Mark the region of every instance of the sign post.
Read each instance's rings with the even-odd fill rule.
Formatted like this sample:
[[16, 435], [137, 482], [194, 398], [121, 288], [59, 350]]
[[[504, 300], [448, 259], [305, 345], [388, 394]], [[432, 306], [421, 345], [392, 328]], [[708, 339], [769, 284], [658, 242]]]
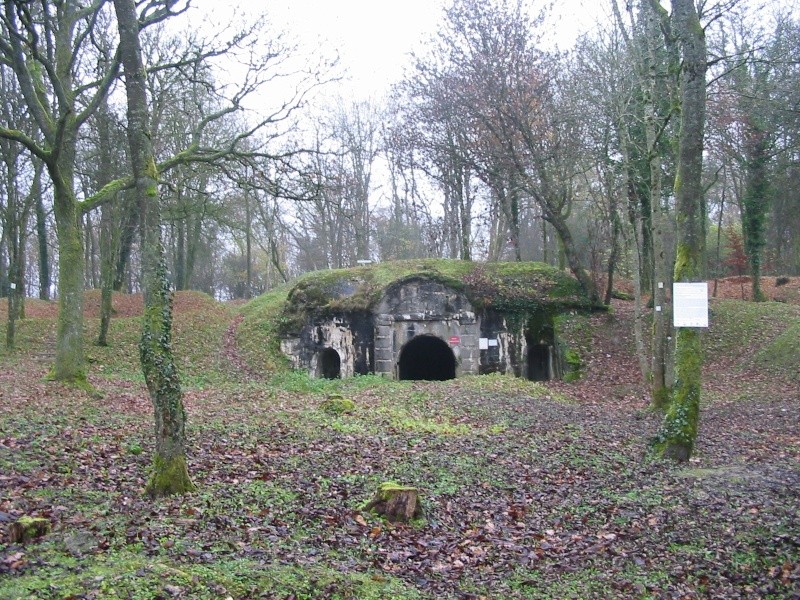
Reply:
[[708, 328], [709, 324], [708, 309], [708, 282], [674, 282], [673, 287], [673, 323], [676, 328], [683, 327]]

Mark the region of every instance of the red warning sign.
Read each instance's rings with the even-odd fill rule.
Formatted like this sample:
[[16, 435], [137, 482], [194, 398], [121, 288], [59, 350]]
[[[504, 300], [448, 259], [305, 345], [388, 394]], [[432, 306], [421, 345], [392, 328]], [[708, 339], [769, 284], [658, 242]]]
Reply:
[[460, 337], [458, 336], [451, 336], [449, 339], [449, 344], [452, 345], [460, 345]]

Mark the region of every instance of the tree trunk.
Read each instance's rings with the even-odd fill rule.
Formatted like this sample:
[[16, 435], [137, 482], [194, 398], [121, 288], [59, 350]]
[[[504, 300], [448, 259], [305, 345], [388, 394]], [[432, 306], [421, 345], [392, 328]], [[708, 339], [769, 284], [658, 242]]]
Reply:
[[651, 217], [654, 267], [652, 286], [653, 314], [651, 381], [651, 391], [654, 408], [664, 411], [668, 404], [673, 382], [668, 380], [667, 374], [669, 370], [670, 350], [668, 340], [671, 336], [671, 311], [666, 292], [670, 288], [671, 280], [667, 267], [669, 259], [665, 239], [665, 228], [669, 216], [661, 206], [661, 198], [650, 197], [653, 210]]
[[374, 498], [364, 506], [364, 510], [374, 512], [392, 522], [401, 522], [406, 523], [414, 518], [418, 518], [422, 513], [419, 501], [419, 493], [417, 488], [404, 486], [391, 482], [386, 482], [379, 485]]
[[249, 192], [245, 190], [245, 195], [244, 199], [245, 203], [246, 220], [245, 225], [245, 239], [246, 276], [244, 298], [249, 301], [252, 297], [253, 291], [252, 239], [252, 219], [250, 203]]
[[[645, 51], [646, 80], [643, 86], [644, 96], [645, 136], [647, 147], [646, 155], [649, 168], [649, 197], [653, 271], [652, 285], [653, 317], [651, 380], [651, 394], [654, 408], [663, 411], [667, 408], [672, 390], [672, 354], [669, 342], [673, 334], [671, 325], [672, 311], [666, 292], [671, 288], [670, 268], [673, 264], [673, 257], [667, 242], [667, 228], [671, 228], [671, 216], [662, 199], [662, 158], [659, 151], [659, 131], [663, 124], [657, 105], [666, 70], [659, 50], [660, 46], [656, 39], [663, 29], [663, 23], [667, 16], [665, 10], [651, 1], [643, 7], [646, 12]], [[666, 39], [667, 46], [673, 44], [672, 39]]]
[[758, 122], [757, 117], [751, 117], [747, 126], [745, 149], [746, 182], [742, 207], [742, 219], [746, 253], [750, 266], [752, 282], [752, 301], [761, 303], [767, 299], [760, 286], [762, 255], [765, 244], [765, 231], [769, 202], [769, 191], [770, 185], [768, 173], [769, 153], [769, 135], [765, 128]]
[[613, 191], [609, 196], [609, 209], [612, 228], [611, 249], [607, 267], [607, 279], [604, 304], [610, 305], [613, 295], [613, 289], [614, 275], [617, 265], [619, 250], [619, 240], [621, 233], [621, 222], [618, 211], [616, 195]]
[[18, 199], [16, 173], [10, 172], [7, 188], [7, 200], [5, 225], [7, 230], [8, 264], [8, 294], [7, 298], [8, 310], [6, 333], [6, 348], [10, 350], [14, 349], [15, 345], [16, 322], [18, 317], [19, 295], [18, 287], [21, 282], [20, 259], [19, 230], [17, 200]]
[[110, 326], [112, 310], [114, 265], [116, 261], [115, 251], [115, 237], [113, 233], [112, 214], [115, 208], [111, 202], [101, 207], [101, 223], [100, 240], [101, 262], [100, 284], [101, 290], [100, 323], [97, 341], [97, 346], [108, 346], [108, 333]]
[[46, 214], [44, 208], [43, 195], [41, 191], [41, 182], [40, 178], [34, 178], [34, 184], [36, 187], [34, 192], [36, 216], [36, 225], [38, 248], [39, 282], [39, 299], [44, 300], [49, 300], [50, 296], [51, 278], [47, 232]]
[[128, 192], [124, 192], [122, 199], [122, 222], [120, 228], [120, 239], [118, 245], [118, 252], [116, 259], [112, 289], [118, 292], [122, 291], [127, 267], [128, 267], [134, 238], [137, 229], [136, 226], [139, 216], [138, 210], [139, 210], [138, 204], [133, 197], [129, 197]]
[[647, 242], [643, 234], [645, 227], [642, 216], [643, 210], [639, 197], [636, 182], [632, 180], [635, 172], [631, 162], [631, 150], [630, 134], [626, 124], [621, 123], [619, 129], [620, 139], [623, 140], [622, 147], [624, 167], [623, 171], [624, 181], [623, 189], [627, 192], [628, 201], [627, 205], [634, 246], [632, 250], [633, 263], [634, 309], [634, 333], [637, 356], [642, 377], [645, 382], [650, 381], [650, 364], [647, 359], [648, 355], [646, 351], [643, 330], [644, 316], [642, 302], [642, 291], [643, 287], [642, 274], [646, 269], [641, 268], [649, 254], [646, 250]]
[[569, 266], [570, 270], [577, 279], [583, 290], [593, 303], [599, 303], [599, 297], [593, 281], [582, 265], [579, 254], [576, 249], [569, 229], [565, 219], [561, 218], [557, 215], [553, 216], [552, 211], [548, 216], [548, 220], [556, 231], [561, 243], [561, 249], [566, 262]]
[[72, 178], [65, 178], [58, 169], [52, 176], [54, 184], [54, 210], [56, 219], [59, 254], [58, 266], [59, 280], [58, 316], [55, 364], [48, 378], [80, 386], [87, 386], [84, 357], [83, 328], [84, 275], [83, 236], [80, 220], [80, 212], [71, 187]]
[[145, 310], [140, 348], [140, 359], [146, 383], [154, 408], [155, 432], [155, 452], [152, 474], [145, 489], [152, 498], [195, 490], [187, 469], [185, 447], [185, 414], [179, 380], [172, 353], [171, 342], [172, 307], [163, 248], [160, 235], [160, 216], [157, 179], [158, 175], [151, 142], [148, 107], [146, 95], [146, 74], [142, 61], [137, 18], [134, 0], [114, 0], [120, 38], [120, 49], [124, 71], [127, 96], [128, 135], [137, 199], [140, 209], [142, 227], [141, 234]]
[[[704, 32], [698, 17], [693, 0], [673, 0], [673, 21], [683, 52], [681, 120], [675, 193], [678, 216], [678, 243], [674, 274], [674, 280], [678, 282], [703, 282], [704, 255], [705, 247], [702, 174], [703, 144], [705, 117], [707, 55]], [[692, 454], [697, 433], [701, 392], [702, 351], [701, 332], [698, 328], [678, 328], [676, 343], [676, 381], [673, 396], [655, 443], [655, 449], [658, 454], [682, 462], [687, 461]]]

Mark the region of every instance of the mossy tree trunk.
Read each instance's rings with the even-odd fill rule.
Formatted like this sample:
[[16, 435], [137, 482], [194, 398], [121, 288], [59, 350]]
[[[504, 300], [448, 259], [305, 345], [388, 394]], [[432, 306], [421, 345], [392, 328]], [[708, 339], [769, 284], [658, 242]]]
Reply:
[[37, 236], [38, 250], [39, 284], [39, 299], [48, 301], [50, 298], [51, 276], [50, 263], [50, 255], [47, 232], [47, 221], [46, 212], [44, 206], [43, 194], [40, 192], [35, 195], [36, 232]]
[[742, 220], [746, 253], [750, 266], [752, 281], [752, 301], [761, 303], [767, 299], [760, 285], [763, 248], [766, 244], [765, 231], [770, 195], [770, 183], [768, 169], [771, 151], [769, 134], [759, 117], [753, 116], [748, 119], [746, 124], [745, 155], [746, 178], [742, 210]]
[[59, 254], [58, 269], [59, 283], [58, 314], [55, 363], [49, 378], [81, 386], [87, 385], [84, 355], [83, 330], [84, 270], [84, 250], [80, 208], [73, 191], [73, 171], [71, 163], [50, 167], [54, 188], [54, 210]]
[[[100, 285], [101, 293], [100, 316], [100, 324], [97, 341], [98, 346], [108, 346], [108, 334], [111, 322], [112, 308], [114, 271], [118, 256], [119, 238], [119, 222], [118, 194], [114, 194], [101, 208], [100, 229]], [[103, 102], [97, 115], [99, 162], [98, 182], [101, 187], [110, 183], [116, 174], [113, 172], [112, 143], [111, 120], [107, 102]]]
[[[80, 127], [90, 118], [117, 78], [118, 64], [113, 59], [109, 69], [94, 80], [75, 81], [76, 67], [88, 46], [96, 41], [91, 32], [104, 3], [92, 3], [84, 7], [79, 2], [47, 3], [9, 2], [2, 5], [4, 27], [8, 35], [0, 46], [0, 61], [11, 67], [24, 102], [28, 120], [17, 129], [9, 128], [5, 120], [0, 123], [0, 137], [21, 145], [44, 164], [52, 183], [59, 259], [59, 309], [55, 363], [49, 377], [72, 384], [87, 386], [83, 348], [83, 308], [84, 274], [83, 237], [80, 221], [84, 202], [80, 202], [74, 191], [76, 150]], [[49, 271], [41, 275], [45, 293], [49, 288]], [[43, 229], [43, 211], [39, 210], [39, 228]], [[40, 232], [40, 249], [45, 241]]]
[[141, 365], [154, 409], [155, 425], [155, 452], [152, 475], [145, 490], [152, 498], [191, 491], [195, 488], [188, 475], [185, 448], [185, 428], [186, 416], [182, 400], [182, 394], [172, 352], [171, 341], [172, 307], [160, 230], [160, 218], [157, 175], [150, 134], [150, 120], [146, 94], [146, 74], [141, 55], [138, 22], [134, 0], [114, 0], [120, 38], [120, 50], [124, 70], [127, 96], [128, 137], [137, 199], [140, 211], [143, 279], [145, 304], [140, 352]]
[[[707, 56], [704, 32], [698, 17], [693, 0], [673, 0], [672, 20], [675, 34], [680, 42], [683, 55], [680, 132], [675, 192], [677, 207], [678, 238], [674, 275], [675, 282], [699, 282], [704, 280], [705, 220], [702, 180], [702, 167], [705, 114]], [[688, 460], [693, 452], [698, 426], [701, 391], [702, 349], [700, 329], [695, 328], [679, 328], [677, 332], [675, 358], [676, 380], [670, 404], [655, 442], [655, 450], [659, 455], [682, 462]]]

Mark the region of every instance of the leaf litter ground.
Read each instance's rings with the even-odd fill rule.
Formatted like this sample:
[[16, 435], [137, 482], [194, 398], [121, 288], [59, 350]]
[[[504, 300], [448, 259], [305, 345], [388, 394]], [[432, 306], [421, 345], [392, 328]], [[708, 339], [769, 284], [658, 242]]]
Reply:
[[[25, 514], [51, 519], [54, 531], [42, 540], [19, 546], [0, 536], [0, 598], [259, 598], [800, 598], [800, 429], [797, 417], [798, 385], [791, 377], [760, 378], [725, 361], [710, 361], [697, 455], [688, 466], [667, 465], [646, 459], [647, 443], [659, 421], [648, 409], [631, 352], [628, 304], [618, 303], [613, 314], [591, 317], [592, 344], [583, 381], [542, 385], [496, 376], [466, 378], [450, 382], [388, 382], [370, 377], [322, 383], [291, 374], [270, 382], [246, 377], [187, 388], [190, 465], [199, 492], [154, 503], [141, 497], [151, 454], [151, 408], [140, 382], [109, 375], [93, 364], [92, 381], [104, 396], [99, 399], [41, 380], [47, 368], [34, 353], [6, 356], [0, 383], [0, 522]], [[421, 487], [425, 518], [408, 526], [392, 526], [360, 510], [380, 482], [387, 480]], [[330, 417], [317, 406], [332, 391], [354, 399], [355, 413]], [[219, 320], [219, 356], [236, 357], [228, 318]]]

